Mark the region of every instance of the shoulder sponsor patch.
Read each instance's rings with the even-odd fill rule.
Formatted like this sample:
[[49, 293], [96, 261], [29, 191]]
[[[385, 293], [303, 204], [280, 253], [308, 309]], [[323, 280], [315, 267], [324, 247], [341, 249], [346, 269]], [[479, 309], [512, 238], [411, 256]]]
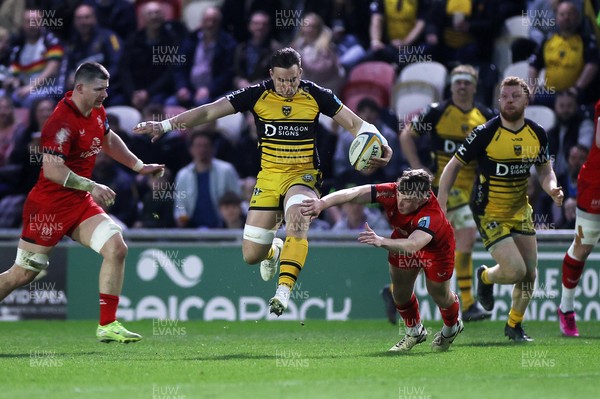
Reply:
[[421, 218], [420, 218], [418, 222], [418, 226], [424, 228], [429, 228], [430, 222], [430, 218], [429, 216], [425, 216]]

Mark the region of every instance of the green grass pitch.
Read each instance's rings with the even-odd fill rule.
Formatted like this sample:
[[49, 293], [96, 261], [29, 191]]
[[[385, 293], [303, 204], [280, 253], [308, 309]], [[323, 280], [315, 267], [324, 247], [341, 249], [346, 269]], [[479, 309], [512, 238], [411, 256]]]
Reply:
[[383, 321], [328, 322], [307, 320], [303, 325], [298, 322], [155, 322], [149, 321], [125, 323], [126, 327], [144, 335], [144, 341], [130, 345], [97, 343], [95, 339], [95, 323], [91, 321], [2, 323], [0, 329], [2, 336], [0, 355], [0, 398], [69, 398], [169, 399], [216, 398], [383, 398], [406, 399], [489, 398], [541, 399], [552, 398], [597, 398], [600, 378], [600, 322], [579, 323], [581, 337], [577, 339], [561, 338], [556, 322], [528, 322], [524, 326], [535, 342], [524, 344], [509, 343], [503, 335], [503, 322], [469, 322], [448, 353], [434, 353], [429, 349], [434, 334], [441, 326], [441, 322], [424, 322], [430, 333], [426, 342], [404, 355], [386, 353], [387, 349], [400, 339], [398, 328]]

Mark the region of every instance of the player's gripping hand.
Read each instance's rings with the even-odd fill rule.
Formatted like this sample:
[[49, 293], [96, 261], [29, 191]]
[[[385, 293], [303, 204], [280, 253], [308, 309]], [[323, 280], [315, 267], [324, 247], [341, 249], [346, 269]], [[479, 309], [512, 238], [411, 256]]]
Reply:
[[554, 202], [557, 206], [562, 206], [563, 202], [564, 196], [562, 189], [562, 187], [556, 187], [552, 189], [551, 189], [549, 194]]
[[154, 142], [160, 138], [165, 132], [163, 129], [163, 126], [161, 122], [153, 121], [144, 121], [146, 122], [141, 122], [136, 125], [133, 130], [133, 133], [138, 134], [146, 134], [151, 136], [151, 141]]
[[377, 235], [370, 227], [367, 222], [365, 225], [365, 230], [359, 233], [358, 241], [362, 243], [373, 245], [380, 248], [383, 244], [383, 237]]
[[385, 144], [383, 144], [383, 152], [382, 157], [374, 157], [369, 160], [369, 169], [372, 169], [382, 167], [387, 165], [391, 159], [393, 154], [393, 150], [392, 149], [389, 145]]
[[300, 205], [300, 211], [303, 216], [310, 216], [310, 220], [312, 221], [317, 218], [324, 208], [324, 204], [323, 200], [316, 198], [309, 198], [304, 200]]
[[107, 186], [103, 185], [104, 184], [95, 183], [93, 190], [91, 192], [92, 197], [97, 204], [108, 207], [113, 205], [116, 197], [116, 193], [112, 189]]
[[144, 164], [142, 168], [138, 171], [139, 174], [144, 175], [152, 175], [156, 177], [162, 177], [164, 174], [165, 169], [165, 165], [163, 164]]

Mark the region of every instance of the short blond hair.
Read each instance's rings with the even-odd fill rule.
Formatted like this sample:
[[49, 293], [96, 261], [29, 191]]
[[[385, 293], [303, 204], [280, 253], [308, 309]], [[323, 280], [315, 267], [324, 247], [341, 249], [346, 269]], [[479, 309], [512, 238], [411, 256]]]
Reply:
[[500, 88], [501, 91], [503, 87], [508, 86], [521, 86], [523, 90], [527, 97], [529, 97], [530, 93], [529, 87], [525, 81], [525, 80], [515, 76], [509, 76], [505, 78], [501, 81]]

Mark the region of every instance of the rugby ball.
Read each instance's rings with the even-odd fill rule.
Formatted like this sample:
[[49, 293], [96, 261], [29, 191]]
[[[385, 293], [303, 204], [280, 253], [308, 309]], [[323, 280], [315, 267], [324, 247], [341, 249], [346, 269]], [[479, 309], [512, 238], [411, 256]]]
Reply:
[[373, 157], [381, 157], [383, 152], [382, 145], [379, 135], [369, 132], [367, 132], [358, 134], [352, 142], [349, 151], [349, 161], [354, 168], [359, 171], [367, 168], [369, 160]]

